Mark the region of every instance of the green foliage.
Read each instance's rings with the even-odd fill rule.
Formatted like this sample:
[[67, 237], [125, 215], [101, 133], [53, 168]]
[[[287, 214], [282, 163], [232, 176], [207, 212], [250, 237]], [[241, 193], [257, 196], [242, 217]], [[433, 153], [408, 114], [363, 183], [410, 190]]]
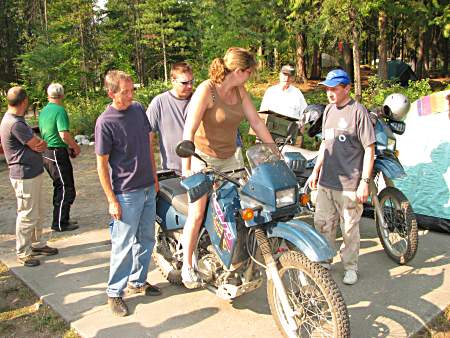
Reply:
[[170, 86], [163, 81], [159, 81], [155, 80], [150, 83], [146, 86], [140, 88], [135, 91], [134, 99], [139, 102], [143, 104], [146, 108], [150, 103], [151, 101], [156, 95], [161, 94], [161, 93], [170, 89]]
[[362, 93], [362, 103], [368, 108], [374, 108], [382, 105], [387, 96], [393, 93], [401, 93], [408, 97], [411, 103], [423, 96], [431, 94], [432, 90], [428, 79], [424, 79], [419, 81], [410, 81], [408, 87], [404, 87], [392, 80], [380, 80], [377, 76], [369, 77], [369, 86]]
[[7, 110], [7, 106], [6, 97], [2, 95], [0, 95], [0, 117], [4, 115], [2, 114]]
[[320, 88], [309, 92], [303, 93], [307, 104], [323, 104], [327, 105], [328, 101], [325, 89]]
[[[164, 76], [169, 75], [163, 71], [168, 72], [167, 62], [172, 63], [192, 58], [196, 42], [194, 38], [195, 34], [192, 29], [194, 25], [191, 7], [191, 1], [163, 0], [146, 0], [138, 6], [138, 17], [136, 29], [139, 31], [140, 42], [144, 47], [148, 54], [153, 56], [152, 67], [160, 74]], [[163, 69], [165, 65], [167, 69]]]
[[[105, 110], [110, 101], [110, 99], [103, 93], [101, 94], [96, 94], [85, 97], [81, 96], [75, 97], [70, 97], [64, 100], [64, 105], [69, 115], [71, 128], [71, 132], [75, 135], [78, 134], [91, 135], [94, 130], [96, 120], [101, 113]], [[162, 81], [154, 81], [147, 86], [139, 88], [135, 91], [134, 99], [147, 107], [153, 98], [157, 95], [169, 89], [168, 86]]]
[[95, 123], [97, 118], [105, 109], [109, 103], [108, 97], [98, 96], [86, 98], [82, 97], [71, 99], [65, 99], [64, 104], [65, 108], [69, 115], [71, 131], [74, 135], [81, 134], [90, 136], [94, 131]]

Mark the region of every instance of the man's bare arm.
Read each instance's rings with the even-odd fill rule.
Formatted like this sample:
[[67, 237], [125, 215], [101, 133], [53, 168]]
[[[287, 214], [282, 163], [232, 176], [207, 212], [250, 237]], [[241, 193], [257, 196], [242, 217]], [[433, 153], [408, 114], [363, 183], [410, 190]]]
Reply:
[[157, 175], [157, 171], [154, 154], [153, 147], [153, 143], [154, 135], [153, 133], [149, 133], [150, 149], [150, 155], [151, 163], [153, 171], [155, 186], [155, 191], [158, 192], [159, 190], [159, 184]]
[[46, 150], [47, 150], [47, 143], [35, 135], [25, 144], [30, 148], [30, 149], [36, 152], [42, 152]]
[[61, 131], [60, 130], [59, 135], [64, 142], [65, 143], [72, 149], [74, 150], [76, 156], [79, 155], [79, 154], [81, 150], [79, 146], [73, 138], [69, 131]]
[[[365, 148], [363, 161], [362, 178], [369, 178], [371, 177], [374, 161], [375, 150], [375, 146], [376, 145], [372, 144]], [[361, 179], [357, 191], [357, 198], [359, 202], [363, 203], [367, 201], [369, 193], [369, 184]]]
[[121, 220], [121, 208], [119, 203], [113, 191], [110, 178], [108, 165], [109, 155], [96, 155], [97, 163], [97, 169], [100, 182], [108, 201], [109, 207], [109, 212], [115, 220]]

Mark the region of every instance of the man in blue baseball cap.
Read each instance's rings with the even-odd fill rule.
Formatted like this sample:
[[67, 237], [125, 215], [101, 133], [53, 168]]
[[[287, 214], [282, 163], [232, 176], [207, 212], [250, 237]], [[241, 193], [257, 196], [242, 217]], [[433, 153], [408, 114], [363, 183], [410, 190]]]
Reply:
[[[336, 228], [340, 225], [343, 238], [340, 253], [345, 272], [343, 282], [349, 285], [355, 284], [358, 279], [358, 260], [360, 244], [359, 222], [363, 209], [362, 203], [368, 200], [369, 186], [374, 159], [374, 148], [375, 138], [373, 126], [365, 107], [350, 97], [351, 81], [347, 73], [339, 68], [329, 72], [325, 80], [319, 84], [325, 86], [329, 104], [324, 111], [322, 129], [323, 140], [320, 147], [318, 156], [310, 180], [310, 189], [318, 189], [314, 222], [316, 228], [328, 240], [332, 247], [335, 247]], [[324, 262], [323, 266], [329, 269], [331, 262]]]

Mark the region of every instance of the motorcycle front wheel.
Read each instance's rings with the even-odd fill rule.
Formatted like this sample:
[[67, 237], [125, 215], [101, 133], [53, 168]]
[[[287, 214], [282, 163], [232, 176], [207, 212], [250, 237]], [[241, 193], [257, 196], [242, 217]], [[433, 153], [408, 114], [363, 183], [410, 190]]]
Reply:
[[386, 187], [379, 193], [378, 197], [386, 225], [384, 228], [375, 212], [375, 216], [377, 232], [384, 249], [389, 257], [397, 263], [403, 265], [410, 261], [416, 254], [418, 246], [418, 228], [416, 219], [409, 202], [405, 195], [398, 189], [394, 187]]
[[[317, 263], [311, 262], [303, 253], [290, 251], [282, 254], [278, 261], [280, 275], [291, 306], [295, 314], [295, 321], [298, 327], [296, 337], [350, 337], [350, 324], [346, 305], [338, 287], [327, 270]], [[267, 292], [269, 305], [273, 316], [278, 327], [285, 337], [292, 337], [287, 319], [271, 278], [267, 282]]]

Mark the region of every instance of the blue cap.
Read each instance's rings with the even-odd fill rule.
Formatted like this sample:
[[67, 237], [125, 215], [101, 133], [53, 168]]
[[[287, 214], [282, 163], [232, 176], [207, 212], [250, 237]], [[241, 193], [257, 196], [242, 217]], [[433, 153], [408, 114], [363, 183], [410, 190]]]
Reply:
[[335, 87], [340, 84], [346, 85], [351, 83], [351, 81], [348, 75], [344, 70], [340, 69], [336, 69], [331, 71], [327, 74], [325, 81], [319, 83], [319, 85], [323, 85], [329, 87]]

